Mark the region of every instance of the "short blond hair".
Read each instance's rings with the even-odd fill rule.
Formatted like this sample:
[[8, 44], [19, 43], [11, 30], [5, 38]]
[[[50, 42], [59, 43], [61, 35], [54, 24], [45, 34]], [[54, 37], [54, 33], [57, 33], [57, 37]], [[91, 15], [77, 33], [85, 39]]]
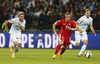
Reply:
[[23, 12], [19, 12], [19, 17], [21, 15], [25, 15], [25, 13]]

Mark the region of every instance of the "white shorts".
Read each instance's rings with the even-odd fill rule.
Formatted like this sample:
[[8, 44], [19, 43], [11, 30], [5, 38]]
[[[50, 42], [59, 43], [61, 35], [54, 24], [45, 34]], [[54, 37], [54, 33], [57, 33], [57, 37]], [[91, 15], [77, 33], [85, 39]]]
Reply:
[[80, 39], [81, 41], [85, 40], [88, 40], [87, 32], [84, 32], [80, 33], [79, 31], [75, 31], [75, 41], [78, 43], [80, 43]]
[[18, 41], [16, 42], [21, 43], [21, 34], [18, 34], [10, 33], [10, 35], [12, 42]]

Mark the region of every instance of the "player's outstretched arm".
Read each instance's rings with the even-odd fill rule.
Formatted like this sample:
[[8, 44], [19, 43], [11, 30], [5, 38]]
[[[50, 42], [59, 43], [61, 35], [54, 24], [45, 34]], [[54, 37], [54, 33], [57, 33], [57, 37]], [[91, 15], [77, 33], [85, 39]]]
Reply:
[[93, 35], [96, 36], [96, 33], [92, 25], [90, 25], [90, 27], [91, 31], [95, 34]]
[[6, 32], [7, 28], [7, 26], [9, 22], [7, 19], [5, 22], [5, 30], [4, 28], [3, 32]]
[[55, 36], [57, 36], [56, 28], [56, 24], [54, 22], [53, 27], [53, 31]]

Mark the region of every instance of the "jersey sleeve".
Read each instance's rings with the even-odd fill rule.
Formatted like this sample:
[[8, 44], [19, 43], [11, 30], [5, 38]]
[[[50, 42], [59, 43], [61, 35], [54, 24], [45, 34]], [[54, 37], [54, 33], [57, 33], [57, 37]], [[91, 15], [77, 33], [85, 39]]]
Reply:
[[90, 25], [93, 25], [93, 19], [91, 19]]
[[72, 27], [76, 27], [77, 25], [75, 21], [72, 22]]
[[82, 17], [77, 20], [77, 21], [79, 24], [83, 22], [83, 17]]
[[57, 25], [61, 25], [61, 20], [59, 20], [54, 23]]
[[25, 19], [22, 26], [23, 27], [25, 27], [26, 21]]
[[16, 22], [16, 18], [12, 18], [14, 19], [10, 19], [9, 22], [10, 23], [15, 23]]

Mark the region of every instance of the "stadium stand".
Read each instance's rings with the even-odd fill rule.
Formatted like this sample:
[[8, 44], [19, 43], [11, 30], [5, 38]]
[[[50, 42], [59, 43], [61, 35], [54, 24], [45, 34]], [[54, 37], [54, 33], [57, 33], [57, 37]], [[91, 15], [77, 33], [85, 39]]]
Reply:
[[[98, 30], [96, 31], [100, 30], [100, 0], [0, 0], [0, 25], [1, 26], [2, 26], [3, 22], [8, 19], [10, 19], [14, 17], [18, 17], [18, 12], [20, 11], [24, 11], [25, 13], [25, 18], [27, 22], [26, 25], [26, 33], [27, 31], [32, 32], [39, 32], [43, 31], [46, 32], [45, 30], [47, 30], [47, 32], [53, 32], [52, 31], [52, 24], [56, 21], [60, 19], [63, 19], [64, 17], [65, 12], [68, 11], [71, 13], [72, 19], [74, 19], [76, 21], [80, 16], [84, 15], [84, 11], [86, 8], [90, 8], [92, 12], [91, 12], [92, 14], [91, 15], [94, 21], [94, 24], [93, 22], [95, 30]], [[59, 32], [59, 28], [58, 26], [58, 30]], [[1, 27], [0, 26], [0, 29], [1, 29]]]

